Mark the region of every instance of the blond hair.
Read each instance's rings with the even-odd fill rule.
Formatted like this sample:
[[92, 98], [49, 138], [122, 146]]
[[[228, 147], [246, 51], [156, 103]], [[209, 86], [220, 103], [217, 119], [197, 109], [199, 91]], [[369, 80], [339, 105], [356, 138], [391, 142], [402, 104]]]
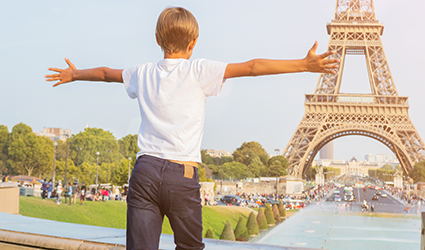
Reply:
[[179, 7], [168, 7], [163, 11], [158, 18], [156, 29], [156, 33], [159, 44], [164, 52], [171, 53], [175, 53], [187, 49], [187, 47], [191, 41], [198, 37], [199, 33], [199, 29], [197, 21], [191, 12], [183, 8]]

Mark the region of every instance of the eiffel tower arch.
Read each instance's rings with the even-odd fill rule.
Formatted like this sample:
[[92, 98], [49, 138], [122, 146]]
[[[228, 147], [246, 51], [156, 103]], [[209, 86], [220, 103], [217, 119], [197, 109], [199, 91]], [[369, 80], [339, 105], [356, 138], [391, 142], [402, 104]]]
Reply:
[[[373, 0], [337, 0], [334, 19], [327, 26], [327, 31], [330, 36], [328, 49], [337, 52], [330, 57], [340, 59], [340, 66], [336, 74], [320, 74], [314, 94], [305, 94], [305, 113], [295, 132], [283, 152], [289, 163], [288, 172], [293, 176], [302, 178], [306, 176], [315, 156], [324, 145], [337, 138], [353, 135], [365, 136], [376, 140], [387, 146], [397, 157], [406, 175], [416, 162], [425, 158], [425, 145], [410, 119], [408, 112], [409, 106], [407, 97], [399, 96], [390, 70], [381, 39], [384, 26], [376, 20]], [[365, 55], [371, 91], [371, 94], [348, 94], [340, 93], [345, 57], [351, 55]]]

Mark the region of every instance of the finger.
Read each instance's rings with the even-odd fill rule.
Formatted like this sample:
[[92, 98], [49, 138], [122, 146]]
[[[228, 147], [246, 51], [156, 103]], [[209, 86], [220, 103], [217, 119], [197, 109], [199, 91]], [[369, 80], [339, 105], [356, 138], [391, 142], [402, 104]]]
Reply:
[[315, 52], [316, 51], [318, 46], [318, 42], [316, 40], [315, 42], [311, 49], [310, 48], [310, 52]]
[[336, 74], [336, 71], [332, 70], [321, 70], [323, 71], [319, 71], [319, 73], [330, 74]]
[[328, 59], [324, 61], [325, 64], [329, 64], [340, 63], [340, 60], [338, 59]]
[[318, 56], [322, 59], [327, 58], [329, 56], [336, 53], [335, 51], [329, 51], [327, 52], [326, 52]]
[[333, 65], [326, 65], [322, 68], [329, 69], [334, 69], [339, 68], [339, 65], [331, 64]]
[[76, 68], [72, 62], [71, 64], [71, 61], [67, 58], [65, 58], [66, 63], [72, 68], [75, 69]]
[[64, 83], [61, 81], [53, 85], [53, 87], [56, 87]]
[[50, 75], [46, 75], [43, 77], [47, 78], [58, 77], [61, 75], [59, 74], [52, 74]]
[[54, 81], [63, 80], [59, 77], [56, 77], [52, 78], [44, 79], [47, 81]]
[[52, 71], [61, 72], [62, 70], [63, 69], [55, 68], [48, 68], [48, 70]]

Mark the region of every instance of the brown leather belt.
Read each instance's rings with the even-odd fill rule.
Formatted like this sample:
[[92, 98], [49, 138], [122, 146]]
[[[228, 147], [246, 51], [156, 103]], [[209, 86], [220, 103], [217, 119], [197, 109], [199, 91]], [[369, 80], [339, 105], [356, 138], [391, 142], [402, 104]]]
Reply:
[[197, 162], [185, 161], [169, 160], [169, 161], [180, 164], [184, 165], [184, 177], [187, 178], [192, 179], [193, 177], [194, 172], [193, 167], [194, 167], [198, 168], [198, 164]]

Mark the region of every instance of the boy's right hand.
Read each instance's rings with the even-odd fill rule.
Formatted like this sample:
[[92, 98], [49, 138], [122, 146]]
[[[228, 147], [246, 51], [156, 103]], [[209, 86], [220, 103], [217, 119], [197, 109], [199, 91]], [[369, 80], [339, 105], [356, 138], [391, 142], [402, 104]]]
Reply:
[[45, 75], [45, 80], [48, 81], [59, 81], [52, 86], [55, 87], [59, 85], [74, 81], [73, 76], [73, 74], [76, 69], [76, 68], [73, 63], [72, 64], [68, 58], [65, 58], [66, 63], [70, 66], [69, 67], [65, 69], [53, 68], [48, 68], [48, 70], [57, 72], [60, 74], [57, 74]]

